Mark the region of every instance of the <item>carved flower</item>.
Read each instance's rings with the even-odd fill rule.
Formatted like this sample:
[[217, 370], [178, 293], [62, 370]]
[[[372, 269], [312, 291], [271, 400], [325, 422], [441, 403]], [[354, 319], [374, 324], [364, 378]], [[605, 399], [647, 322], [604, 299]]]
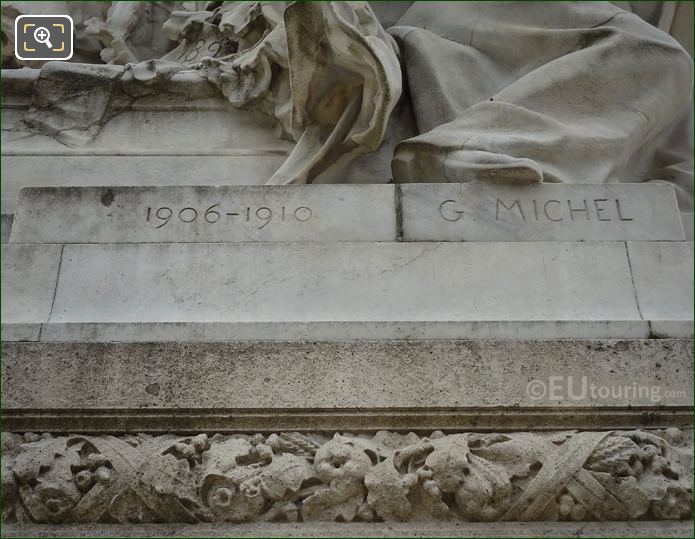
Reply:
[[679, 486], [670, 486], [662, 499], [652, 502], [651, 509], [654, 516], [659, 519], [670, 520], [678, 520], [688, 518], [692, 515], [693, 501], [692, 490]]
[[20, 498], [33, 520], [39, 522], [61, 522], [67, 518], [71, 510], [79, 500], [81, 495], [74, 481], [71, 469], [79, 463], [79, 456], [75, 450], [66, 446], [66, 438], [49, 438], [22, 445], [22, 452], [16, 457], [13, 467], [13, 472], [18, 482], [18, 490]]
[[238, 485], [231, 479], [220, 475], [210, 474], [204, 480], [201, 491], [204, 503], [212, 512], [215, 516], [222, 520], [234, 522], [242, 522], [250, 520], [261, 512], [265, 504], [265, 498], [260, 489], [245, 483]]
[[45, 522], [58, 523], [63, 521], [68, 515], [81, 496], [72, 483], [63, 482], [59, 483], [42, 483], [33, 488], [25, 486], [20, 487], [21, 497], [28, 508], [33, 518], [40, 522]]
[[315, 469], [318, 476], [324, 482], [329, 483], [335, 479], [340, 479], [351, 478], [361, 480], [369, 470], [372, 465], [372, 461], [363, 449], [357, 447], [349, 443], [342, 442], [334, 439], [326, 443], [316, 451], [314, 462]]

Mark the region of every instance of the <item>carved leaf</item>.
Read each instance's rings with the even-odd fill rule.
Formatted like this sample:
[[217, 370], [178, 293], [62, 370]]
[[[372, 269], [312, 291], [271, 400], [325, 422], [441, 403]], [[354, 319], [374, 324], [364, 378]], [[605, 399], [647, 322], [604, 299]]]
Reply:
[[[22, 451], [14, 461], [13, 471], [21, 482], [36, 480], [43, 471], [53, 469], [53, 473], [58, 475], [61, 480], [71, 480], [70, 465], [79, 463], [79, 456], [75, 451], [66, 447], [66, 437], [43, 439], [21, 446]], [[59, 466], [58, 459], [63, 465]]]
[[443, 500], [442, 493], [436, 483], [431, 480], [427, 480], [417, 483], [411, 490], [409, 495], [414, 511], [412, 520], [421, 521], [435, 521], [442, 520], [447, 521], [455, 518], [454, 514], [449, 507]]
[[638, 445], [628, 438], [617, 436], [610, 436], [602, 440], [589, 457], [583, 467], [593, 471], [600, 472], [614, 473], [622, 469], [629, 469], [632, 462], [639, 458], [640, 453], [640, 449]]
[[540, 461], [539, 456], [533, 447], [522, 443], [516, 440], [504, 439], [506, 440], [493, 443], [489, 445], [484, 445], [479, 448], [473, 449], [473, 453], [495, 464], [505, 468], [509, 477], [525, 477], [529, 475], [531, 467]]
[[304, 458], [296, 456], [287, 453], [279, 456], [274, 456], [272, 461], [268, 466], [264, 468], [260, 478], [260, 484], [265, 494], [272, 500], [279, 500], [289, 498], [299, 490], [303, 482], [315, 476], [313, 466]]
[[512, 489], [507, 470], [501, 466], [497, 465], [475, 455], [470, 455], [468, 470], [456, 493], [456, 500], [458, 508], [466, 519], [474, 521], [492, 521], [504, 514], [511, 504]]
[[203, 475], [210, 473], [224, 474], [237, 466], [237, 459], [241, 458], [248, 457], [252, 450], [252, 446], [247, 440], [239, 438], [232, 438], [222, 441], [217, 441], [211, 445], [210, 449], [203, 453]]
[[418, 479], [415, 474], [408, 474], [401, 476], [395, 468], [392, 459], [390, 458], [371, 469], [365, 477], [365, 484], [368, 491], [367, 502], [384, 521], [403, 521], [408, 520], [412, 513], [412, 506], [407, 496], [411, 488], [417, 483]]
[[435, 450], [426, 457], [425, 464], [432, 472], [432, 478], [443, 493], [454, 493], [469, 471], [469, 458], [470, 452], [468, 442], [468, 434], [458, 434], [444, 437], [431, 441]]
[[170, 496], [178, 499], [189, 500], [192, 504], [197, 502], [197, 495], [194, 475], [190, 470], [188, 462], [182, 459], [177, 459], [171, 454], [153, 456], [145, 461], [140, 468], [140, 481], [144, 484], [151, 487], [158, 496]]
[[377, 432], [374, 436], [371, 442], [378, 450], [381, 457], [385, 458], [392, 457], [396, 451], [418, 443], [420, 439], [415, 433], [411, 432], [406, 435], [382, 430]]
[[643, 515], [649, 510], [650, 500], [646, 493], [639, 486], [635, 477], [618, 477], [614, 476], [609, 473], [595, 472], [591, 473], [607, 491], [621, 503], [622, 507], [620, 511], [615, 510], [611, 511], [604, 502], [601, 518], [605, 520], [635, 519]]
[[305, 500], [302, 509], [302, 516], [305, 521], [334, 521], [349, 522], [354, 519], [365, 495], [365, 490], [360, 481], [352, 479], [337, 479], [332, 481], [329, 488], [318, 491]]

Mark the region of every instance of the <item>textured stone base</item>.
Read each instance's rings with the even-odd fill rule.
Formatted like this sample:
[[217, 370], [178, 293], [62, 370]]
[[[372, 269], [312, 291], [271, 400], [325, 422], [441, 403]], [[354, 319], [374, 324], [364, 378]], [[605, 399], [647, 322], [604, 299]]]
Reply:
[[476, 537], [629, 537], [633, 538], [680, 537], [693, 537], [693, 522], [578, 523], [511, 523], [371, 523], [312, 523], [279, 524], [273, 523], [251, 524], [211, 524], [189, 525], [185, 524], [115, 525], [28, 525], [4, 524], [1, 537]]
[[[279, 430], [320, 431], [370, 431], [390, 429], [417, 431], [483, 429], [647, 428], [686, 427], [692, 424], [692, 343], [687, 340], [652, 339], [648, 340], [464, 341], [176, 343], [3, 343], [3, 427], [10, 431], [111, 433], [116, 432], [271, 432]], [[590, 385], [616, 389], [604, 398], [590, 393]], [[559, 384], [555, 399], [550, 392], [550, 384]]]

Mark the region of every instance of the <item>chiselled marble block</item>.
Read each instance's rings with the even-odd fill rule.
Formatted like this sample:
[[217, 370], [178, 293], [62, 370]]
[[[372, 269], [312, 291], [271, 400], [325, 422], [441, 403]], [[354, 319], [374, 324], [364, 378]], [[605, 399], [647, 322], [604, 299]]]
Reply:
[[569, 241], [664, 240], [681, 241], [685, 238], [673, 186], [668, 184], [626, 184], [592, 185], [564, 184], [513, 185], [477, 183], [457, 184], [407, 184], [400, 186], [403, 218], [403, 240], [408, 241]]
[[16, 243], [105, 243], [303, 241], [624, 241], [684, 241], [684, 235], [673, 187], [667, 184], [571, 185], [548, 184], [533, 186], [472, 184], [460, 184], [264, 186], [118, 187], [100, 187], [24, 188], [20, 195], [10, 241]]
[[387, 185], [317, 185], [302, 186], [111, 187], [26, 188], [22, 190], [12, 229], [11, 243], [118, 243], [197, 242], [328, 241], [395, 241], [397, 230], [394, 187]]
[[[692, 244], [681, 242], [624, 243], [620, 242], [572, 243], [402, 243], [295, 243], [216, 244], [184, 243], [83, 245], [4, 244], [2, 261], [12, 269], [3, 273], [3, 339], [8, 340], [255, 340], [445, 338], [645, 338], [651, 335], [681, 337], [692, 335]], [[672, 301], [659, 303], [659, 297], [670, 297]]]

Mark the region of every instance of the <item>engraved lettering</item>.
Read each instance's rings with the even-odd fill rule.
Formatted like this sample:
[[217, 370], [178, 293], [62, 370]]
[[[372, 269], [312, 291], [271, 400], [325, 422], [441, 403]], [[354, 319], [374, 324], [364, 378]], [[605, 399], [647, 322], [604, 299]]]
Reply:
[[[185, 223], [190, 223], [196, 220], [198, 213], [194, 208], [190, 207], [186, 207], [179, 211], [178, 216], [181, 221]], [[184, 212], [187, 217], [189, 218], [184, 218]]]
[[544, 205], [544, 213], [547, 218], [551, 221], [557, 222], [562, 221], [565, 219], [562, 217], [555, 218], [550, 215], [548, 211], [548, 208], [550, 204], [556, 204], [559, 206], [561, 205], [560, 201], [556, 200], [548, 200]]
[[160, 207], [155, 214], [155, 215], [159, 220], [164, 221], [160, 225], [155, 228], [160, 228], [166, 225], [169, 221], [173, 214], [173, 212], [170, 208], [166, 207]]
[[619, 199], [615, 199], [616, 206], [618, 215], [620, 221], [633, 221], [633, 218], [624, 217], [621, 210], [620, 201]]
[[218, 221], [221, 217], [220, 213], [213, 208], [219, 207], [219, 204], [215, 204], [207, 209], [204, 214], [205, 221], [212, 224]]
[[506, 211], [511, 211], [516, 206], [519, 212], [519, 214], [522, 220], [526, 220], [521, 206], [518, 199], [513, 202], [509, 207], [502, 201], [498, 197], [496, 205], [496, 220], [499, 220], [499, 216], [500, 204]]
[[445, 205], [450, 204], [456, 205], [457, 201], [449, 199], [451, 200], [446, 200], [440, 204], [439, 208], [439, 212], [442, 218], [447, 221], [451, 222], [455, 222], [461, 219], [462, 215], [465, 214], [463, 210], [452, 209], [445, 212]]
[[567, 200], [570, 216], [572, 221], [574, 221], [574, 212], [584, 212], [587, 220], [590, 220], [589, 209], [588, 210], [587, 200], [583, 199], [584, 208], [573, 208], [571, 200]]
[[602, 214], [605, 210], [605, 208], [599, 206], [599, 203], [608, 201], [608, 199], [594, 199], [594, 204], [598, 221], [609, 221], [613, 220], [609, 217], [610, 218], [602, 218]]
[[294, 214], [295, 219], [300, 222], [305, 222], [309, 221], [312, 217], [313, 213], [311, 209], [307, 207], [299, 207], [295, 209]]
[[[180, 209], [176, 208], [164, 207], [155, 208], [146, 206], [145, 223], [155, 222], [155, 228], [161, 228], [167, 225], [175, 213], [182, 223], [189, 224], [195, 222], [201, 215], [203, 221], [209, 224], [220, 222], [225, 216], [230, 218], [244, 215], [239, 211], [226, 211], [219, 202], [207, 207], [184, 207]], [[280, 214], [280, 221], [286, 222], [290, 216], [300, 223], [308, 222], [313, 216], [312, 208], [302, 206], [292, 209], [285, 206], [280, 206], [276, 209], [265, 206], [258, 207], [250, 206], [245, 206], [245, 221], [251, 226], [256, 226], [259, 230], [268, 226], [275, 218], [276, 222]], [[229, 222], [234, 222], [234, 219], [228, 219]]]
[[269, 224], [272, 218], [272, 210], [267, 207], [261, 207], [256, 210], [255, 215], [261, 220], [266, 221], [258, 228], [259, 230], [263, 228]]

